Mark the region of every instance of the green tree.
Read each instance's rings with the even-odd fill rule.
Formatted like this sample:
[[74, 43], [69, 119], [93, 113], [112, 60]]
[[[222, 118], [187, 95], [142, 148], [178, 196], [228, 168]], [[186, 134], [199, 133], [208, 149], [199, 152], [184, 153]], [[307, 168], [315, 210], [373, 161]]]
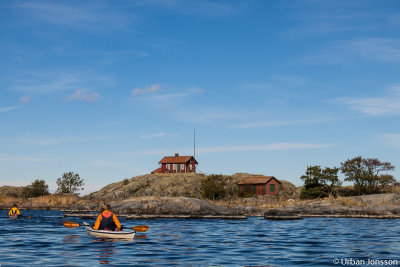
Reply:
[[321, 174], [320, 183], [322, 184], [325, 191], [328, 195], [331, 194], [336, 195], [336, 189], [341, 186], [341, 182], [338, 176], [339, 168], [336, 167], [332, 168], [326, 167], [326, 168], [322, 170]]
[[224, 187], [223, 175], [217, 175], [213, 174], [208, 176], [201, 182], [201, 192], [203, 197], [209, 199], [214, 200], [222, 198], [227, 194], [227, 192]]
[[331, 194], [336, 195], [336, 189], [341, 185], [341, 181], [339, 179], [337, 174], [339, 170], [338, 168], [331, 168], [327, 167], [324, 169], [317, 165], [315, 166], [308, 166], [305, 175], [300, 177], [304, 182], [304, 187], [301, 193], [301, 198], [315, 198], [327, 196]]
[[62, 194], [66, 193], [79, 194], [78, 191], [83, 190], [84, 180], [80, 178], [79, 174], [76, 174], [72, 172], [66, 172], [68, 173], [64, 173], [62, 177], [57, 179], [57, 186], [58, 184], [57, 192]]
[[37, 197], [50, 194], [48, 189], [48, 185], [46, 184], [45, 180], [42, 180], [36, 179], [32, 184], [27, 186], [23, 188], [23, 195], [28, 198], [31, 197]]
[[359, 156], [352, 159], [349, 159], [343, 163], [341, 163], [341, 172], [346, 176], [345, 181], [353, 182], [355, 191], [360, 194], [368, 194], [377, 193], [381, 191], [384, 187], [392, 185], [396, 182], [396, 179], [391, 175], [383, 173], [381, 172], [392, 171], [396, 168], [389, 162], [382, 162], [375, 158], [363, 158]]

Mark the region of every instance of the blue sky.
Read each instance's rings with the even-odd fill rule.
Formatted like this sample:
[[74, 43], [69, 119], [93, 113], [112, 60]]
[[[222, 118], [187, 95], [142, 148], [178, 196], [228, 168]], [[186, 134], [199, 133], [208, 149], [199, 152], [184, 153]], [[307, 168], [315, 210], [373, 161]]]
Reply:
[[398, 168], [390, 173], [400, 180], [400, 1], [185, 1], [181, 0], [101, 1], [16, 1], [0, 1], [0, 185], [28, 185], [36, 179], [44, 179], [54, 192], [56, 179], [69, 170], [78, 173], [86, 182], [84, 194], [98, 189], [107, 184], [150, 172], [158, 167], [158, 162], [164, 155], [193, 155], [193, 131], [196, 130], [196, 155], [200, 172], [230, 174], [241, 172], [269, 175], [301, 185], [300, 176], [305, 173], [307, 165], [334, 166], [359, 155], [390, 162]]

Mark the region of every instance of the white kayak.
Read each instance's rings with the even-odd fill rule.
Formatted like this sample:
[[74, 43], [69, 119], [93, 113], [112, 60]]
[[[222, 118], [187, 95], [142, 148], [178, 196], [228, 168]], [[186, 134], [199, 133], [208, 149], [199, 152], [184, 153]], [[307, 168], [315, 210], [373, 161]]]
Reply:
[[9, 215], [9, 219], [11, 220], [15, 220], [18, 219], [18, 215], [16, 214], [12, 214], [14, 215]]
[[101, 238], [123, 239], [133, 239], [135, 235], [136, 232], [134, 231], [120, 231], [100, 230], [94, 230], [88, 223], [84, 222], [84, 225], [86, 230], [88, 234], [94, 237]]

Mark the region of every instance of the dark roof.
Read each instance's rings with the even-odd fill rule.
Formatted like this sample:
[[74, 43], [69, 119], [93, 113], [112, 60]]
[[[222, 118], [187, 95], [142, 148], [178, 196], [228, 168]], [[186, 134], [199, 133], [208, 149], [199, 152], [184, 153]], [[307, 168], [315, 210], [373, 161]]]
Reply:
[[157, 173], [161, 173], [161, 168], [162, 167], [158, 168], [151, 172], [152, 174]]
[[273, 176], [250, 176], [241, 180], [238, 184], [239, 185], [256, 184], [264, 184], [268, 183], [271, 179], [274, 179], [280, 183], [282, 183]]
[[166, 156], [158, 163], [163, 164], [179, 164], [186, 163], [192, 159], [192, 158], [194, 159], [196, 164], [198, 164], [198, 163], [194, 158], [193, 156]]

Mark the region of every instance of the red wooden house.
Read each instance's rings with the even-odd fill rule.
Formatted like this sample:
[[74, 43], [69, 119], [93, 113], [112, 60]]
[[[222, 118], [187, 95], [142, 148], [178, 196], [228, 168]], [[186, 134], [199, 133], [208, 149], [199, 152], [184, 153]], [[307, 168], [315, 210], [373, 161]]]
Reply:
[[238, 187], [239, 195], [243, 195], [247, 193], [251, 194], [264, 195], [268, 195], [273, 196], [278, 194], [281, 188], [281, 182], [278, 180], [273, 176], [251, 176], [243, 179], [238, 183]]
[[196, 166], [198, 163], [193, 156], [181, 156], [177, 153], [176, 152], [175, 156], [167, 156], [162, 159], [159, 163], [162, 166], [151, 173], [195, 173], [196, 171]]

